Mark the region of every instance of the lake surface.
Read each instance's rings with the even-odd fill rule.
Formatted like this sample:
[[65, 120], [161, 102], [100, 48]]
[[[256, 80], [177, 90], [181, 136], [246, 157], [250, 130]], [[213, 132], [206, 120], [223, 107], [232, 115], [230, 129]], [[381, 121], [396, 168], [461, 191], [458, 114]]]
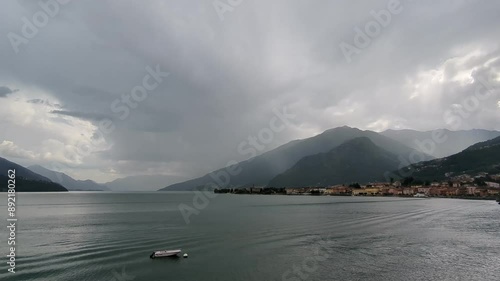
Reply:
[[[207, 207], [196, 210], [199, 214], [190, 216], [187, 224], [179, 210], [179, 204], [193, 205], [194, 193], [72, 193], [31, 193], [17, 194], [18, 214], [16, 274], [7, 273], [6, 259], [7, 251], [7, 201], [5, 192], [0, 195], [0, 217], [5, 226], [0, 228], [2, 264], [0, 280], [180, 280], [199, 281], [206, 280], [230, 281], [294, 280], [500, 280], [500, 205], [493, 201], [476, 201], [440, 199], [280, 196], [220, 195], [209, 200]], [[179, 248], [190, 255], [188, 259], [149, 259], [153, 250]]]

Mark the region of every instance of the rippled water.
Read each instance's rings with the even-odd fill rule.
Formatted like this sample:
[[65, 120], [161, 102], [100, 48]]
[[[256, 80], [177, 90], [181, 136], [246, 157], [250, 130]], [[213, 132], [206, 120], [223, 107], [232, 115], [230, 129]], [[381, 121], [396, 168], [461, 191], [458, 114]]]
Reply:
[[[492, 201], [473, 201], [446, 199], [427, 199], [283, 196], [220, 195], [210, 201], [208, 207], [190, 217], [191, 222], [187, 225], [178, 209], [180, 203], [192, 204], [194, 195], [190, 193], [27, 193], [18, 195], [17, 274], [7, 273], [6, 263], [2, 262], [1, 280], [229, 280], [421, 280], [500, 280], [500, 206]], [[190, 255], [188, 259], [150, 259], [149, 255], [153, 250], [181, 248]], [[6, 226], [6, 195], [0, 194], [0, 217]], [[2, 257], [7, 254], [6, 227], [0, 230]]]

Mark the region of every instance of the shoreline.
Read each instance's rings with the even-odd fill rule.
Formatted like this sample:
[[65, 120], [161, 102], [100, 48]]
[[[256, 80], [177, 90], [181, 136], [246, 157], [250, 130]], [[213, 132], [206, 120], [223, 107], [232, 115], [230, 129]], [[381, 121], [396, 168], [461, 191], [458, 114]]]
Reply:
[[324, 197], [359, 197], [374, 198], [378, 197], [391, 198], [404, 198], [427, 199], [431, 199], [435, 198], [440, 199], [460, 199], [467, 200], [490, 201], [498, 201], [500, 198], [492, 197], [471, 197], [449, 196], [431, 196], [423, 197], [407, 196], [393, 195], [389, 196], [385, 195], [352, 195], [348, 194], [344, 195], [332, 194], [294, 194], [272, 193], [267, 194], [263, 193], [231, 193], [229, 192], [225, 193], [217, 192], [213, 192], [216, 194], [236, 195], [259, 196], [264, 196], [268, 195], [273, 196], [301, 196]]

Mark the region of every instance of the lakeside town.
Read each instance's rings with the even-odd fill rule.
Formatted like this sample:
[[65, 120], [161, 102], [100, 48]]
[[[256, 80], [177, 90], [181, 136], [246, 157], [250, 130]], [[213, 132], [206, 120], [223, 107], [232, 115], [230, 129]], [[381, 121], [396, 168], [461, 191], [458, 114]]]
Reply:
[[500, 174], [492, 175], [485, 173], [480, 173], [475, 176], [465, 174], [451, 178], [446, 181], [423, 182], [409, 177], [400, 181], [382, 182], [376, 182], [363, 185], [356, 183], [338, 185], [326, 186], [284, 187], [286, 188], [264, 187], [255, 187], [215, 189], [214, 193], [246, 194], [304, 195], [341, 196], [389, 196], [412, 197], [439, 197], [493, 200], [500, 198]]

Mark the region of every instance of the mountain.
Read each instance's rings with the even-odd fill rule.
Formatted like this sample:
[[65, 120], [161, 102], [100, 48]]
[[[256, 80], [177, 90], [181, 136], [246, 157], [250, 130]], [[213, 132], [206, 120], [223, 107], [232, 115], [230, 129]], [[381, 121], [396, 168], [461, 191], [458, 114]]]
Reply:
[[[28, 169], [20, 165], [0, 157], [0, 182], [7, 183], [8, 179], [8, 170], [15, 170], [16, 180], [15, 178], [16, 192], [31, 192], [54, 191], [69, 191], [64, 187], [57, 183], [52, 182], [51, 180]], [[0, 188], [1, 191], [7, 191], [7, 186], [3, 184]]]
[[0, 157], [0, 175], [4, 175], [7, 176], [7, 171], [10, 169], [15, 169], [16, 171], [16, 177], [21, 178], [21, 177], [28, 180], [41, 181], [46, 181], [50, 182], [51, 180], [50, 179], [32, 171], [20, 165], [3, 158]]
[[[466, 151], [478, 151], [486, 149], [494, 149], [498, 148], [498, 145], [500, 145], [500, 137], [496, 137], [496, 138], [489, 140], [477, 143], [467, 148]], [[500, 155], [497, 154], [496, 156], [500, 156]]]
[[91, 180], [76, 180], [67, 175], [63, 173], [50, 170], [43, 167], [39, 165], [35, 165], [27, 167], [32, 171], [45, 177], [49, 179], [53, 182], [58, 183], [64, 186], [69, 190], [74, 191], [103, 191], [110, 189], [104, 185], [99, 184]]
[[[208, 184], [217, 184], [227, 186], [238, 187], [248, 185], [266, 185], [271, 179], [289, 169], [302, 158], [306, 156], [327, 152], [345, 142], [352, 139], [360, 137], [367, 137], [376, 145], [406, 159], [414, 150], [392, 139], [372, 131], [365, 131], [345, 126], [328, 130], [316, 136], [301, 140], [295, 140], [263, 154], [237, 164], [241, 172], [235, 175], [230, 177], [229, 184], [225, 184], [228, 180], [223, 176], [229, 176], [226, 168], [220, 169], [211, 174], [219, 176], [215, 179], [209, 174], [202, 177], [164, 187], [161, 191], [184, 190], [192, 190], [198, 187]], [[427, 155], [426, 159], [434, 159]]]
[[268, 186], [275, 187], [295, 187], [318, 186], [324, 186], [336, 184], [347, 184], [355, 182], [365, 183], [383, 180], [385, 172], [392, 171], [397, 168], [399, 163], [398, 156], [377, 146], [368, 137], [360, 137], [348, 141], [335, 148], [328, 152], [305, 157], [300, 160], [291, 168], [271, 180]]
[[173, 183], [181, 181], [186, 179], [183, 177], [177, 177], [161, 175], [141, 175], [137, 176], [130, 176], [125, 178], [121, 178], [104, 184], [113, 191], [154, 191], [160, 188], [165, 186], [165, 184], [169, 182]]
[[[493, 131], [477, 129], [470, 130], [452, 131], [445, 129], [441, 129], [439, 130], [426, 131], [404, 130], [387, 130], [381, 133], [383, 135], [402, 143], [407, 146], [420, 151], [424, 152], [437, 158], [446, 157], [457, 153], [476, 143], [489, 140], [500, 136], [500, 131]], [[441, 139], [445, 141], [440, 142]]]
[[448, 157], [418, 163], [412, 166], [405, 167], [400, 174], [411, 174], [412, 177], [422, 180], [439, 180], [446, 179], [447, 175], [456, 176], [462, 174], [471, 174], [473, 175], [480, 172], [486, 172], [496, 174], [500, 173], [500, 136], [491, 140], [475, 144], [466, 149], [461, 152]]

